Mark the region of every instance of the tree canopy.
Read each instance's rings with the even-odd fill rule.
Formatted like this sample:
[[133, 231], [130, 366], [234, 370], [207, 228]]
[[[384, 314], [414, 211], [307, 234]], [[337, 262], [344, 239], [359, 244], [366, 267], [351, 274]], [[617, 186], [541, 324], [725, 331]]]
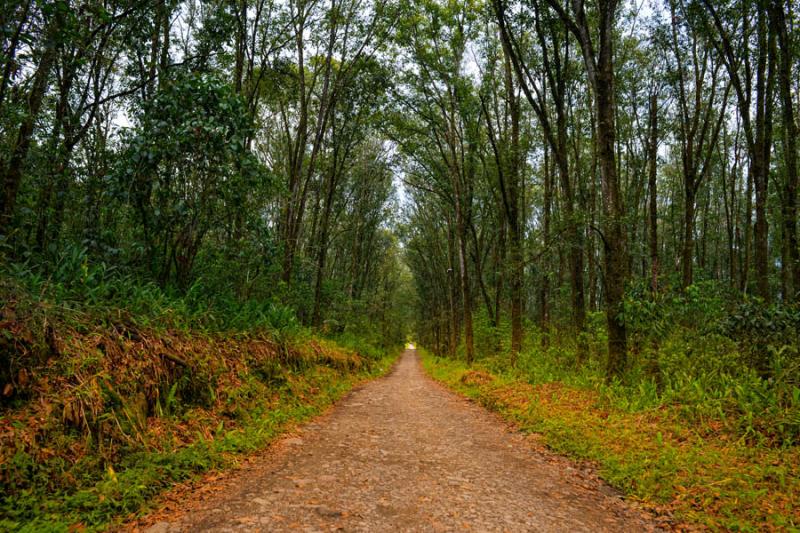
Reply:
[[643, 346], [657, 350], [656, 311], [643, 317], [641, 309], [693, 293], [721, 294], [726, 317], [756, 300], [762, 309], [796, 309], [800, 279], [797, 231], [797, 5], [781, 0], [653, 0], [648, 2], [531, 0], [464, 1], [306, 0], [167, 1], [15, 0], [3, 7], [0, 94], [0, 173], [2, 181], [0, 252], [6, 265], [25, 264], [50, 277], [66, 255], [184, 294], [201, 285], [209, 301], [264, 302], [288, 308], [301, 323], [322, 330], [365, 329], [376, 335], [413, 336], [439, 353], [474, 359], [482, 354], [507, 353], [512, 367], [526, 345], [569, 341], [578, 365], [601, 360], [610, 380], [644, 363]]

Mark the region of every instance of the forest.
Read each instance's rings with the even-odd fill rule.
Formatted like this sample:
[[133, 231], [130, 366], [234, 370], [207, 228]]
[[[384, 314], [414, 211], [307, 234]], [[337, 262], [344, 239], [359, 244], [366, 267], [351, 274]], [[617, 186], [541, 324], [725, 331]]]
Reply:
[[228, 466], [231, 456], [263, 447], [289, 423], [311, 417], [363, 378], [385, 373], [406, 342], [416, 342], [427, 373], [545, 438], [552, 450], [600, 464], [601, 476], [624, 493], [689, 523], [723, 530], [800, 528], [800, 248], [798, 240], [798, 120], [800, 116], [800, 3], [787, 0], [3, 0], [0, 26], [0, 530], [87, 527], [99, 530], [141, 514], [154, 496], [199, 472]]

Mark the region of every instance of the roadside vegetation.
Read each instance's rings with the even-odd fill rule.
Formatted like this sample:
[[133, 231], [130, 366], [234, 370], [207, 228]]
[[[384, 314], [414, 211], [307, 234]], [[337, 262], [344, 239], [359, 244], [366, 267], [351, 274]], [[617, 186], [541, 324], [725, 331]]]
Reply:
[[320, 411], [361, 379], [381, 373], [406, 338], [408, 307], [402, 304], [410, 281], [394, 229], [397, 200], [392, 184], [391, 155], [383, 146], [376, 119], [385, 108], [389, 68], [375, 59], [388, 35], [383, 9], [263, 1], [252, 3], [13, 0], [2, 7], [0, 41], [0, 530], [102, 530], [146, 509], [154, 495], [178, 481], [208, 469], [228, 466], [242, 453], [258, 449], [293, 424]]
[[326, 337], [300, 326], [292, 311], [273, 304], [225, 307], [225, 303], [192, 299], [191, 292], [177, 297], [155, 287], [77, 263], [78, 272], [46, 280], [28, 271], [0, 280], [3, 305], [0, 311], [3, 389], [0, 422], [0, 529], [30, 531], [99, 530], [145, 511], [159, 492], [200, 472], [232, 466], [241, 454], [258, 450], [293, 425], [319, 413], [359, 381], [388, 370], [401, 345], [374, 345], [348, 333]]
[[[796, 309], [750, 302], [732, 304], [710, 283], [657, 302], [629, 299], [632, 339], [637, 347], [627, 371], [609, 382], [604, 369], [604, 327], [601, 317], [590, 313], [586, 338], [546, 335], [533, 326], [515, 365], [511, 365], [509, 352], [497, 330], [478, 320], [477, 337], [482, 354], [472, 366], [461, 358], [438, 357], [423, 350], [423, 363], [429, 375], [513, 421], [520, 429], [540, 434], [552, 450], [595, 463], [601, 476], [625, 495], [687, 524], [706, 526], [716, 530], [791, 530], [800, 527], [800, 389], [796, 330], [800, 316]], [[578, 356], [581, 345], [588, 346], [589, 356]]]
[[393, 122], [410, 199], [403, 224], [406, 258], [417, 290], [415, 340], [437, 358], [425, 358], [430, 373], [507, 415], [527, 430], [540, 432], [553, 449], [598, 462], [603, 477], [629, 495], [675, 511], [680, 520], [723, 530], [791, 530], [800, 527], [797, 480], [800, 439], [800, 248], [798, 244], [797, 78], [798, 6], [796, 1], [698, 0], [615, 1], [492, 0], [482, 3], [422, 2], [416, 18], [402, 20], [401, 114]]

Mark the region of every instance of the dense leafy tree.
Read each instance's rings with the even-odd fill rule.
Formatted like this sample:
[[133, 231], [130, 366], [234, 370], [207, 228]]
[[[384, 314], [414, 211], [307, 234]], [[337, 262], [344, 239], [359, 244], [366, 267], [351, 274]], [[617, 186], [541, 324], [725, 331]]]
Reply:
[[264, 187], [269, 177], [245, 147], [250, 127], [244, 103], [226, 82], [205, 75], [190, 73], [167, 83], [144, 107], [134, 132], [122, 142], [127, 146], [122, 150], [117, 179], [125, 199], [135, 212], [140, 228], [144, 251], [154, 273], [162, 284], [169, 283], [173, 269], [178, 284], [185, 287], [190, 280], [193, 264], [205, 237], [212, 230], [223, 227], [227, 212], [234, 212], [243, 208], [241, 195], [236, 192]]

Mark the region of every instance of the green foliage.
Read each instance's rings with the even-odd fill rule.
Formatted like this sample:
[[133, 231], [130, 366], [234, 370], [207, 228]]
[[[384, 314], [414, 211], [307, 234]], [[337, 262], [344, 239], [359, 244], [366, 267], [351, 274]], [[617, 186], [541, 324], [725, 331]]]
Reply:
[[482, 308], [474, 315], [474, 325], [475, 345], [477, 353], [504, 353], [509, 350], [510, 326], [507, 321], [498, 327], [492, 323], [492, 320], [484, 308]]
[[2, 288], [9, 299], [16, 288], [25, 292], [25, 299], [32, 298], [52, 306], [48, 311], [55, 318], [66, 320], [79, 326], [85, 325], [87, 317], [102, 321], [113, 322], [122, 320], [138, 326], [212, 332], [237, 331], [245, 332], [266, 331], [285, 342], [306, 335], [305, 329], [298, 321], [293, 310], [277, 301], [253, 299], [242, 301], [229, 289], [225, 292], [218, 287], [211, 287], [200, 277], [183, 291], [161, 287], [153, 282], [141, 281], [137, 276], [125, 273], [120, 269], [102, 262], [92, 261], [85, 248], [68, 248], [49, 270], [31, 262], [6, 264], [3, 273]]
[[[513, 372], [489, 359], [469, 368], [461, 362], [435, 357], [423, 351], [423, 365], [431, 376], [509, 419], [523, 430], [537, 433], [546, 444], [556, 452], [591, 461], [598, 466], [599, 474], [612, 485], [659, 513], [667, 512], [679, 520], [702, 525], [714, 530], [794, 530], [800, 525], [797, 509], [797, 492], [800, 488], [800, 448], [796, 446], [768, 447], [759, 439], [740, 438], [739, 428], [722, 426], [719, 418], [706, 413], [702, 416], [687, 416], [686, 406], [699, 406], [709, 398], [691, 397], [688, 388], [683, 389], [683, 401], [664, 402], [655, 384], [642, 380], [634, 387], [617, 383], [606, 387], [601, 368], [561, 374], [568, 380], [554, 380], [559, 366], [548, 362], [555, 354], [536, 352], [529, 360], [525, 369]], [[743, 395], [758, 396], [766, 390], [740, 380], [733, 386], [739, 388], [739, 399], [746, 401]], [[699, 391], [708, 383], [696, 386]]]
[[702, 332], [714, 331], [715, 326], [729, 314], [728, 303], [733, 300], [726, 286], [718, 282], [703, 282], [692, 285], [683, 290], [673, 287], [665, 287], [655, 294], [651, 292], [645, 279], [630, 286], [626, 294], [624, 311], [626, 322], [633, 336], [643, 341], [649, 338], [659, 338], [669, 334], [675, 327], [698, 329]]
[[798, 354], [798, 340], [800, 336], [800, 305], [789, 306], [778, 304], [767, 306], [758, 301], [746, 300], [736, 306], [733, 310], [719, 325], [721, 333], [735, 340], [745, 356], [746, 363], [763, 375], [779, 379], [786, 373], [800, 376], [800, 354]]
[[269, 176], [247, 149], [247, 140], [252, 134], [245, 103], [232, 89], [230, 84], [212, 75], [179, 72], [175, 78], [168, 81], [152, 100], [145, 103], [134, 131], [124, 142], [126, 146], [118, 162], [117, 178], [122, 196], [136, 214], [141, 228], [141, 239], [153, 272], [163, 284], [170, 280], [173, 266], [178, 283], [184, 287], [189, 283], [195, 259], [208, 232], [220, 225], [223, 219], [243, 208], [247, 191], [265, 187], [262, 182]]
[[[602, 313], [589, 314], [585, 333], [591, 357], [579, 360], [577, 339], [556, 330], [546, 335], [534, 328], [529, 332], [527, 346], [518, 359], [514, 375], [534, 385], [557, 382], [600, 392], [609, 405], [629, 413], [675, 406], [687, 422], [703, 427], [712, 422], [721, 424], [738, 437], [769, 446], [797, 446], [800, 442], [800, 405], [797, 400], [800, 389], [800, 358], [798, 354], [798, 313], [796, 307], [779, 304], [765, 305], [757, 300], [738, 303], [714, 282], [692, 285], [685, 291], [663, 291], [653, 296], [646, 286], [632, 288], [625, 298], [625, 312], [632, 348], [629, 366], [619, 379], [608, 382], [605, 372], [605, 322]], [[484, 339], [491, 339], [491, 328], [480, 317], [476, 327], [476, 338], [484, 354], [496, 354], [482, 359], [482, 365], [497, 373], [509, 373], [508, 348], [489, 345]]]
[[[198, 285], [180, 296], [168, 294], [154, 284], [143, 286], [108, 269], [91, 266], [79, 252], [66, 257], [53, 276], [45, 277], [17, 263], [11, 279], [0, 277], [0, 319], [15, 337], [0, 337], [0, 383], [13, 383], [12, 396], [0, 400], [0, 529], [15, 531], [66, 531], [80, 523], [90, 530], [102, 530], [148, 508], [154, 496], [178, 482], [205, 471], [232, 465], [240, 454], [259, 449], [294, 424], [316, 414], [360, 380], [387, 370], [398, 350], [374, 346], [352, 334], [341, 336], [343, 346], [315, 338], [299, 325], [292, 310], [278, 305], [250, 303], [236, 313], [236, 304], [225, 300], [208, 302], [197, 295], [208, 294]], [[135, 307], [124, 310], [114, 305], [128, 301]]]

